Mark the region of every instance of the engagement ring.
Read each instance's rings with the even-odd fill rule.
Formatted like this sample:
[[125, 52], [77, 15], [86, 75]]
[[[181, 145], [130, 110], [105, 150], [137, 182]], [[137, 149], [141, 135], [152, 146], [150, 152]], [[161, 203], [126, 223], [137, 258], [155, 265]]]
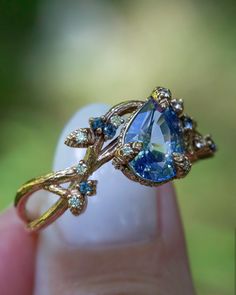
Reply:
[[[15, 205], [20, 216], [26, 223], [29, 231], [36, 231], [49, 225], [68, 209], [75, 215], [79, 215], [85, 211], [89, 197], [96, 194], [97, 181], [90, 178], [95, 171], [108, 161], [112, 161], [114, 168], [118, 169], [128, 178], [143, 185], [152, 186], [158, 186], [177, 178], [182, 178], [188, 174], [193, 163], [200, 159], [213, 156], [217, 148], [210, 135], [202, 136], [196, 129], [196, 122], [183, 112], [183, 99], [172, 98], [170, 90], [162, 87], [156, 87], [148, 98], [144, 101], [134, 100], [121, 103], [113, 107], [103, 116], [89, 119], [89, 127], [78, 129], [69, 134], [64, 143], [72, 148], [87, 148], [84, 159], [72, 167], [40, 177], [31, 180], [25, 184], [18, 190], [15, 200]], [[36, 219], [30, 219], [26, 210], [26, 203], [33, 193], [40, 190], [44, 190], [56, 194], [59, 198], [52, 207]]]

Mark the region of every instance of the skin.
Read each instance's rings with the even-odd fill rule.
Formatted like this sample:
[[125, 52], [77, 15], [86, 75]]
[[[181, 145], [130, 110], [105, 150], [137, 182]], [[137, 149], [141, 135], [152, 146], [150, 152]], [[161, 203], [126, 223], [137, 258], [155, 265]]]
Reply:
[[22, 223], [17, 216], [14, 208], [10, 208], [0, 215], [0, 262], [0, 286], [1, 294], [7, 295], [16, 294], [21, 294], [28, 295], [32, 294], [34, 285], [34, 278], [35, 260], [37, 244], [37, 235], [29, 235], [25, 230]]
[[179, 212], [174, 191], [171, 185], [162, 185], [157, 192], [160, 221], [158, 238], [154, 241], [124, 246], [118, 246], [107, 249], [80, 249], [71, 251], [61, 249], [53, 252], [44, 266], [37, 265], [37, 247], [38, 239], [37, 235], [28, 234], [25, 230], [14, 209], [10, 208], [0, 215], [0, 286], [1, 294], [6, 295], [20, 294], [24, 295], [37, 294], [45, 294], [41, 287], [47, 285], [50, 278], [50, 284], [46, 293], [52, 295], [56, 294], [69, 295], [79, 294], [84, 295], [152, 295], [156, 294], [161, 295], [190, 295], [195, 294], [189, 268], [183, 231]]

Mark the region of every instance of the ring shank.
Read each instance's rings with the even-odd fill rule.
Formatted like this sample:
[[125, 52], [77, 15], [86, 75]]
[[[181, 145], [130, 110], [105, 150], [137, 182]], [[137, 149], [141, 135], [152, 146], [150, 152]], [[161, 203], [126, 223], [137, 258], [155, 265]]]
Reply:
[[36, 192], [41, 190], [50, 191], [50, 185], [63, 183], [73, 180], [77, 176], [73, 168], [71, 168], [54, 173], [51, 173], [31, 180], [21, 187], [18, 191], [15, 200], [15, 206], [19, 216], [26, 224], [27, 229], [32, 232], [37, 231], [49, 225], [53, 222], [65, 212], [68, 208], [67, 199], [65, 198], [65, 194], [66, 190], [62, 190], [52, 191], [61, 197], [46, 211], [41, 215], [35, 219], [30, 218], [26, 209], [26, 205], [30, 197]]

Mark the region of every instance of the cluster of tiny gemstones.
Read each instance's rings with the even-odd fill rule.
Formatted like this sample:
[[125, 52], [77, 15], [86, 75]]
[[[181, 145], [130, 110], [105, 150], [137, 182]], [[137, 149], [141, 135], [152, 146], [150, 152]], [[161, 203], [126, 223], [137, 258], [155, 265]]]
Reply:
[[117, 115], [113, 115], [107, 123], [103, 117], [90, 118], [90, 125], [92, 129], [94, 132], [99, 134], [103, 133], [105, 139], [112, 139], [115, 135], [118, 127], [124, 122], [123, 118]]
[[217, 148], [215, 143], [211, 137], [212, 136], [207, 136], [204, 138], [195, 138], [194, 143], [196, 149], [199, 150], [203, 149], [204, 147], [208, 147], [212, 152], [212, 153], [216, 152]]
[[87, 181], [83, 181], [78, 184], [75, 191], [74, 190], [68, 198], [68, 206], [73, 214], [77, 215], [81, 213], [86, 203], [86, 196], [91, 196], [95, 194], [96, 194], [96, 183], [98, 183], [94, 180], [91, 180]]

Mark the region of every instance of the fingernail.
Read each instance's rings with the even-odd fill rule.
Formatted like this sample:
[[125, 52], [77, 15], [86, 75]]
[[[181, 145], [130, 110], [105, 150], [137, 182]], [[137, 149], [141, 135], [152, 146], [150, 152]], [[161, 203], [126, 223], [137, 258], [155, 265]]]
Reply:
[[[68, 210], [52, 225], [47, 228], [43, 233], [44, 237], [57, 247], [71, 246], [72, 247], [93, 247], [124, 244], [154, 239], [158, 233], [158, 216], [157, 196], [156, 189], [144, 186], [134, 182], [125, 177], [120, 171], [115, 169], [110, 162], [104, 165], [95, 172], [90, 178], [98, 181], [96, 195], [88, 198], [88, 203], [86, 211], [77, 218]], [[68, 123], [61, 134], [56, 151], [54, 166], [54, 171], [75, 165], [84, 157], [85, 149], [73, 148], [68, 147], [63, 143], [68, 134], [79, 127], [88, 127], [88, 121], [90, 117], [95, 117], [103, 115], [108, 111], [109, 106], [101, 104], [94, 104], [85, 107], [76, 113]], [[44, 207], [47, 207], [55, 201], [52, 196], [49, 196]]]

